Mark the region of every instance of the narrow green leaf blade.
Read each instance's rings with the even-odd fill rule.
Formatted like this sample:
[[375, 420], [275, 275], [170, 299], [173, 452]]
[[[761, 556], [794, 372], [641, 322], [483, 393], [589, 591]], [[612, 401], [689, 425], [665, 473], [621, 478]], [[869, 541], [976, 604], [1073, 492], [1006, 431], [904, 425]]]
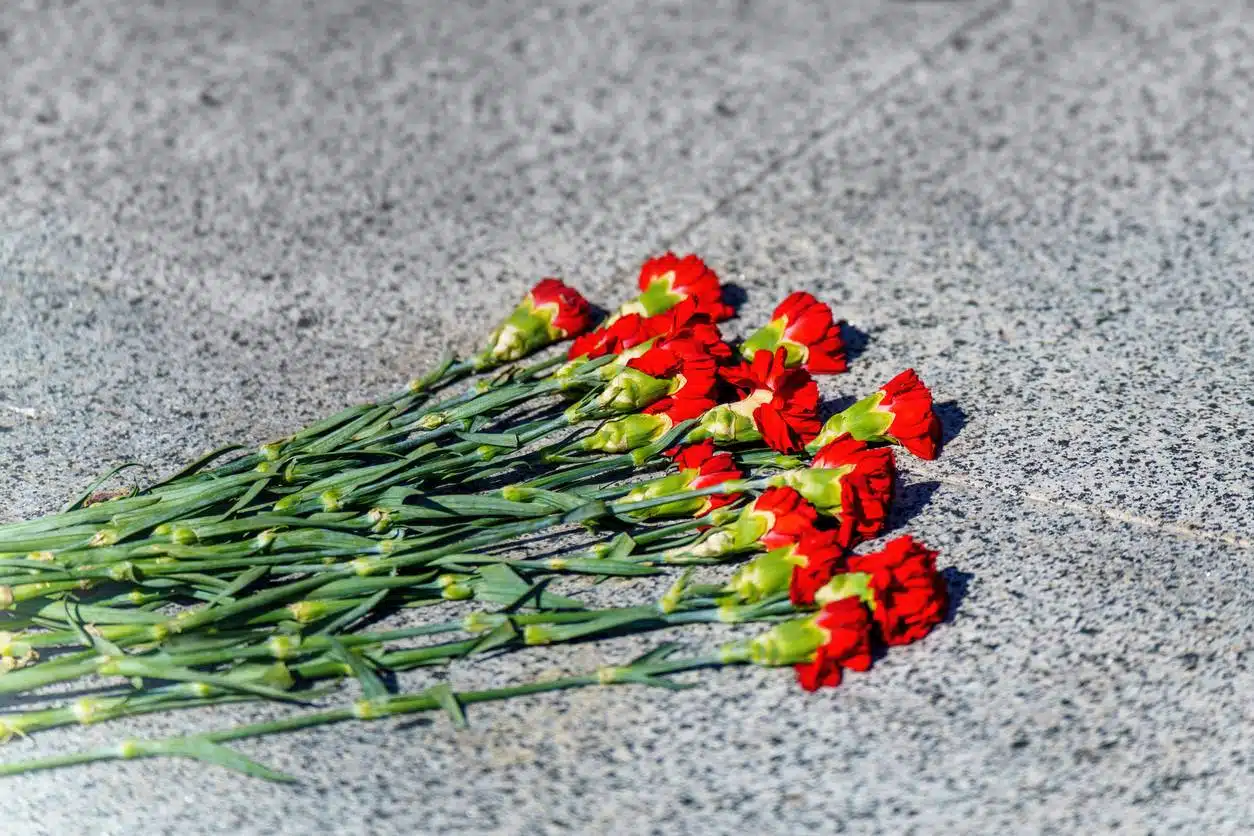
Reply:
[[382, 680], [364, 661], [360, 656], [350, 650], [337, 638], [333, 636], [328, 636], [328, 642], [331, 648], [332, 657], [346, 664], [360, 683], [364, 696], [370, 700], [382, 699], [388, 697], [390, 692]]
[[449, 716], [454, 727], [458, 729], [468, 728], [468, 722], [462, 706], [456, 695], [446, 682], [428, 689], [428, 694], [435, 699], [439, 705]]
[[166, 755], [186, 757], [226, 768], [249, 776], [282, 783], [295, 783], [298, 779], [288, 774], [275, 770], [249, 758], [229, 748], [197, 736], [154, 744], [138, 744], [145, 755]]

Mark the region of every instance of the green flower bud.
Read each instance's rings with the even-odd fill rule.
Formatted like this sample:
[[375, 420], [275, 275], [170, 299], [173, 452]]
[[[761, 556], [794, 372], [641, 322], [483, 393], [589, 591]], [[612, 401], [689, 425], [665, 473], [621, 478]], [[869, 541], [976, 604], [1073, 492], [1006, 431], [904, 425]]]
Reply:
[[441, 594], [445, 600], [467, 600], [473, 597], [474, 593], [472, 588], [465, 584], [458, 583], [454, 583], [443, 587]]
[[736, 403], [719, 405], [710, 409], [702, 416], [698, 425], [688, 436], [687, 441], [699, 441], [709, 438], [720, 444], [729, 444], [739, 442], [749, 442], [761, 440], [762, 436], [753, 417], [758, 407], [771, 401], [772, 393], [764, 389], [758, 391]]
[[750, 658], [755, 664], [773, 666], [794, 665], [812, 660], [817, 650], [828, 641], [827, 633], [816, 625], [813, 617], [783, 621], [750, 641]]
[[[689, 490], [690, 477], [682, 471], [646, 482], [633, 489], [623, 499], [627, 502], [634, 502], [658, 498]], [[641, 510], [633, 513], [644, 519], [660, 517], [689, 515], [699, 510], [707, 499], [699, 497], [674, 502]]]
[[731, 577], [728, 587], [742, 603], [754, 603], [772, 595], [789, 589], [794, 567], [802, 562], [796, 558], [794, 546], [787, 546], [759, 556], [743, 566]]
[[605, 422], [591, 435], [581, 441], [580, 445], [583, 450], [593, 450], [611, 453], [623, 453], [652, 442], [664, 435], [672, 426], [670, 419], [663, 415], [636, 414]]
[[609, 381], [597, 399], [597, 405], [603, 408], [620, 412], [635, 412], [653, 403], [666, 395], [671, 387], [671, 380], [656, 378], [636, 369], [627, 367], [620, 370]]
[[836, 514], [840, 512], [842, 504], [842, 494], [841, 479], [855, 468], [852, 466], [838, 468], [802, 468], [782, 473], [770, 478], [769, 483], [771, 487], [791, 487], [823, 513]]
[[839, 574], [835, 576], [815, 593], [815, 603], [820, 607], [840, 599], [851, 597], [860, 598], [872, 611], [876, 607], [874, 593], [870, 586], [871, 574], [856, 572]]
[[848, 433], [857, 440], [868, 442], [880, 442], [890, 440], [886, 435], [893, 422], [893, 416], [891, 412], [877, 408], [885, 396], [883, 391], [878, 391], [829, 418], [819, 435], [805, 448], [811, 453], [816, 452], [843, 434]]

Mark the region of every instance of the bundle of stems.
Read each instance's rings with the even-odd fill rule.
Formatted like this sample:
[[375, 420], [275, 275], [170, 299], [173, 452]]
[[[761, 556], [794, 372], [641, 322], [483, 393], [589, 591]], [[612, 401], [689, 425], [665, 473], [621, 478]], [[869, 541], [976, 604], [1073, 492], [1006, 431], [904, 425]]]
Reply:
[[[665, 255], [643, 266], [639, 294], [591, 332], [591, 308], [576, 292], [551, 278], [538, 283], [470, 360], [448, 359], [389, 398], [353, 407], [249, 453], [238, 446], [222, 447], [154, 485], [101, 495], [101, 479], [58, 513], [0, 528], [0, 698], [29, 697], [71, 682], [96, 691], [68, 703], [0, 715], [3, 739], [51, 728], [256, 699], [308, 704], [344, 677], [356, 680], [364, 698], [349, 706], [258, 726], [2, 767], [0, 774], [103, 759], [168, 754], [200, 758], [266, 778], [283, 778], [219, 745], [229, 740], [326, 723], [442, 708], [461, 723], [464, 704], [567, 687], [633, 682], [674, 686], [670, 674], [721, 663], [795, 664], [804, 687], [837, 684], [842, 668], [860, 669], [862, 644], [912, 642], [939, 620], [945, 598], [931, 552], [912, 542], [876, 555], [852, 556], [853, 547], [883, 530], [892, 491], [892, 445], [934, 457], [939, 433], [929, 393], [910, 372], [821, 425], [814, 374], [844, 370], [840, 327], [826, 306], [802, 292], [784, 300], [769, 323], [733, 350], [714, 324], [729, 314], [715, 275], [697, 258]], [[392, 695], [385, 683], [392, 674], [492, 653], [693, 624], [779, 622], [754, 641], [729, 644], [717, 655], [674, 661], [671, 649], [593, 675], [457, 694], [443, 684], [411, 695]], [[594, 609], [549, 587], [562, 577], [631, 578], [662, 574], [677, 566], [688, 567], [656, 605]], [[481, 608], [462, 617], [390, 629], [370, 629], [390, 613], [472, 600]], [[743, 563], [729, 581], [693, 584], [693, 566]], [[577, 338], [568, 353], [522, 366], [516, 362], [568, 336]], [[926, 589], [921, 598], [901, 595], [902, 584]], [[852, 629], [857, 647], [836, 653]], [[412, 647], [414, 639], [464, 634]], [[459, 393], [452, 388], [473, 375], [481, 378]]]

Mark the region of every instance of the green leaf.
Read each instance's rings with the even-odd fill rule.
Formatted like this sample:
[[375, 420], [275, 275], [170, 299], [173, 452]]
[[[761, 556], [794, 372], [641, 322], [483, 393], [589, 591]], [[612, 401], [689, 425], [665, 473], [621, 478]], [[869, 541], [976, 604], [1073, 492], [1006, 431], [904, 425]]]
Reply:
[[76, 510], [83, 506], [86, 502], [99, 487], [120, 472], [128, 468], [143, 467], [140, 462], [127, 462], [116, 467], [99, 477], [78, 497], [61, 509], [61, 514]]
[[507, 565], [497, 563], [482, 567], [479, 571], [480, 578], [488, 584], [499, 589], [521, 592], [528, 592], [533, 587], [520, 575]]
[[460, 432], [455, 434], [459, 440], [509, 449], [517, 449], [521, 444], [519, 436], [513, 433]]
[[580, 500], [582, 504], [565, 515], [561, 521], [565, 523], [573, 523], [596, 519], [603, 517], [609, 512], [609, 508], [604, 502], [597, 500], [587, 502]]
[[411, 392], [415, 393], [423, 391], [435, 383], [439, 382], [455, 362], [454, 354], [445, 351], [436, 367], [426, 374], [411, 382], [409, 387]]
[[348, 666], [360, 684], [365, 697], [370, 700], [386, 698], [390, 692], [380, 677], [365, 662], [361, 657], [349, 649], [337, 638], [328, 635], [327, 640], [331, 650], [330, 655]]
[[223, 589], [208, 603], [207, 607], [211, 608], [232, 600], [239, 593], [251, 585], [270, 571], [269, 567], [265, 565], [260, 565], [247, 570], [242, 573]]
[[252, 485], [222, 516], [223, 520], [232, 516], [242, 509], [248, 507], [270, 484], [273, 478], [269, 478], [259, 480]]
[[682, 691], [697, 687], [695, 683], [691, 684], [681, 683], [668, 678], [642, 674], [629, 674], [623, 677], [622, 681], [674, 691]]
[[564, 511], [572, 511], [583, 506], [588, 503], [584, 498], [558, 491], [553, 491], [540, 488], [522, 487], [517, 487], [510, 490], [518, 499], [535, 500], [550, 505], [554, 509]]
[[326, 625], [314, 633], [332, 635], [343, 631], [374, 610], [387, 596], [391, 590], [386, 588], [378, 591], [355, 607], [343, 613]]
[[298, 782], [295, 777], [270, 768], [229, 748], [200, 737], [190, 737], [151, 744], [138, 743], [140, 754], [145, 756], [160, 755], [181, 756], [220, 766], [254, 777], [277, 782], [291, 783]]
[[228, 445], [207, 453], [170, 477], [146, 488], [145, 492], [149, 493], [172, 482], [191, 475], [201, 470], [213, 460], [233, 451], [246, 449], [241, 445]]
[[668, 658], [672, 656], [684, 646], [679, 643], [675, 642], [668, 642], [662, 644], [632, 660], [626, 667], [642, 666], [664, 661]]
[[483, 653], [514, 642], [518, 638], [519, 633], [512, 619], [507, 618], [483, 636], [479, 643], [474, 646], [471, 653]]
[[114, 660], [108, 664], [117, 669], [115, 674], [123, 676], [139, 676], [151, 679], [163, 679], [178, 682], [199, 682], [234, 692], [238, 691], [279, 701], [301, 704], [308, 704], [308, 700], [271, 687], [250, 682], [233, 679], [228, 676], [208, 673], [185, 667], [152, 663], [131, 657]]
[[637, 545], [636, 541], [626, 532], [622, 532], [611, 541], [609, 549], [604, 554], [604, 559], [615, 560], [620, 560], [631, 554]]
[[92, 648], [102, 655], [113, 657], [121, 657], [125, 655], [119, 647], [103, 637], [88, 631], [81, 617], [79, 605], [67, 597], [63, 602], [67, 621], [71, 626], [84, 646]]
[[537, 565], [559, 571], [607, 576], [618, 576], [631, 577], [661, 574], [663, 570], [638, 563], [602, 558], [555, 558], [544, 561], [538, 561]]
[[454, 727], [458, 729], [465, 729], [469, 725], [462, 706], [456, 695], [447, 683], [443, 683], [429, 688], [427, 692], [449, 716]]

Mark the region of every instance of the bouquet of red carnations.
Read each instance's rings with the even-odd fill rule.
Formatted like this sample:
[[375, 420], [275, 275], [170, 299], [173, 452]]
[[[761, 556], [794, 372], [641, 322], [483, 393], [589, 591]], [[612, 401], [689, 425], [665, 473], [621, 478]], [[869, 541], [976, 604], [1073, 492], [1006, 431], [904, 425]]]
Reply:
[[[448, 360], [386, 400], [358, 405], [251, 452], [224, 447], [150, 487], [102, 492], [98, 482], [60, 513], [0, 527], [0, 695], [34, 695], [51, 686], [83, 680], [75, 700], [0, 714], [3, 739], [56, 727], [258, 698], [304, 704], [329, 698], [328, 683], [354, 678], [360, 694], [340, 707], [300, 712], [276, 721], [162, 740], [128, 740], [104, 749], [0, 766], [2, 774], [108, 759], [171, 755], [197, 758], [270, 779], [287, 778], [222, 746], [228, 741], [331, 723], [442, 709], [463, 724], [466, 704], [556, 689], [630, 683], [674, 687], [677, 672], [735, 664], [793, 666], [804, 689], [839, 685], [844, 670], [867, 671], [874, 648], [918, 641], [946, 616], [947, 594], [933, 551], [906, 536], [871, 552], [859, 547], [884, 532], [894, 493], [894, 445], [928, 460], [937, 455], [941, 429], [928, 390], [910, 369], [823, 423], [814, 376], [847, 370], [841, 326], [827, 306], [804, 291], [787, 296], [767, 323], [738, 345], [725, 341], [718, 324], [733, 314], [717, 277], [698, 257], [666, 254], [642, 266], [638, 295], [597, 324], [585, 298], [555, 278], [538, 282], [470, 360]], [[695, 655], [670, 642], [631, 662], [568, 678], [457, 692], [443, 682], [410, 694], [394, 692], [391, 674], [505, 651], [704, 622], [763, 625], [762, 632]], [[643, 577], [679, 573], [655, 605], [595, 609], [559, 591], [563, 576]], [[417, 608], [457, 607], [457, 613], [390, 628], [383, 619]], [[566, 339], [569, 350], [526, 365], [523, 361]]]

